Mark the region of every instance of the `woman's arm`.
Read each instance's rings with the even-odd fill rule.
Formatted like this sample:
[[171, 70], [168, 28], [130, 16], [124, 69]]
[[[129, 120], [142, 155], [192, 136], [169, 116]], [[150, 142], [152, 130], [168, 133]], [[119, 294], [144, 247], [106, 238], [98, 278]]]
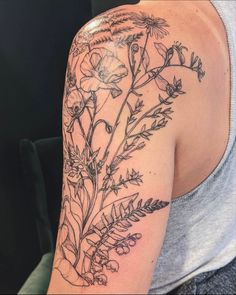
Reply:
[[[173, 185], [176, 140], [178, 127], [174, 117], [175, 100], [184, 93], [181, 79], [175, 76], [174, 68], [193, 69], [185, 64], [184, 48], [181, 44], [170, 42], [171, 38], [167, 38], [169, 31], [168, 20], [148, 15], [142, 12], [121, 7], [107, 12], [98, 17], [85, 26], [76, 36], [73, 42], [69, 56], [64, 94], [63, 113], [64, 168], [61, 213], [53, 270], [48, 293], [129, 294], [147, 293], [154, 268], [161, 249], [167, 224]], [[198, 77], [204, 74], [199, 69]]]

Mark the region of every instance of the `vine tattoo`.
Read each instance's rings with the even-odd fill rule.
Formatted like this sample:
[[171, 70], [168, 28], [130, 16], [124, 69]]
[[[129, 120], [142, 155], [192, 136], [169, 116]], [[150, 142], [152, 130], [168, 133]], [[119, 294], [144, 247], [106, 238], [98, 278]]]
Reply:
[[[169, 26], [166, 20], [139, 12], [127, 12], [123, 9], [115, 9], [96, 17], [99, 26], [82, 29], [74, 39], [70, 52], [70, 61], [67, 66], [63, 111], [64, 164], [63, 196], [61, 210], [61, 216], [57, 244], [57, 249], [59, 257], [55, 262], [54, 267], [68, 283], [75, 286], [106, 285], [108, 272], [119, 272], [118, 257], [129, 253], [142, 237], [141, 233], [131, 233], [130, 228], [136, 223], [170, 204], [155, 197], [143, 200], [138, 191], [130, 195], [124, 192], [131, 186], [140, 187], [143, 183], [143, 175], [131, 167], [124, 175], [118, 175], [121, 163], [128, 161], [142, 150], [153, 134], [166, 126], [173, 112], [171, 105], [178, 96], [185, 94], [182, 88], [182, 80], [175, 77], [170, 82], [163, 77], [165, 69], [178, 67], [195, 72], [200, 83], [205, 74], [202, 68], [202, 60], [193, 52], [189, 57], [190, 63], [185, 60], [188, 49], [179, 42], [175, 42], [168, 46], [159, 41], [168, 35]], [[150, 109], [145, 109], [142, 91], [150, 83], [155, 83], [159, 96], [155, 104]], [[104, 118], [99, 117], [99, 113], [109, 101], [119, 100], [120, 104], [114, 122], [109, 122]], [[112, 144], [124, 112], [128, 114], [120, 143], [111, 151]], [[105, 147], [95, 145], [94, 138], [98, 132], [98, 128], [102, 128], [108, 139]], [[153, 47], [160, 63], [152, 68], [148, 51], [148, 45]], [[130, 86], [127, 90], [122, 88], [120, 84], [124, 78], [131, 81]], [[127, 62], [122, 61], [119, 57], [119, 52], [127, 56]], [[81, 139], [79, 143], [74, 140], [74, 134], [80, 135]], [[111, 45], [112, 51], [104, 47], [107, 43]]]

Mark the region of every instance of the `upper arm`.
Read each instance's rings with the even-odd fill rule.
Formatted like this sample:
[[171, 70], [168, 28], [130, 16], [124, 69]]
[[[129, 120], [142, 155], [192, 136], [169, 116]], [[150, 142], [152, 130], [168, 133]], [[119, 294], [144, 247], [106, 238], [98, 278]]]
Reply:
[[180, 56], [179, 64], [182, 65], [180, 49], [159, 40], [168, 35], [168, 25], [165, 20], [153, 17], [147, 20], [144, 14], [119, 10], [102, 15], [77, 34], [71, 48], [66, 76], [63, 109], [63, 133], [64, 155], [63, 193], [60, 223], [54, 265], [49, 292], [108, 293], [143, 293], [148, 291], [152, 272], [163, 242], [169, 211], [173, 184], [176, 140], [176, 127], [174, 117], [174, 100], [182, 94], [182, 81], [174, 77], [174, 73], [165, 72], [175, 53]]

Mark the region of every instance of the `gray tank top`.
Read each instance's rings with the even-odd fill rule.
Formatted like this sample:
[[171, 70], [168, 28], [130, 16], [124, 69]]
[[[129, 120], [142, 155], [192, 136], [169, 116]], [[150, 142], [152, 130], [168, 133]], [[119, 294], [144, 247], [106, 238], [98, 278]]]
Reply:
[[229, 137], [226, 149], [222, 158], [210, 175], [195, 188], [189, 192], [172, 201], [165, 239], [154, 272], [150, 289], [148, 294], [165, 294], [200, 273], [218, 269], [226, 265], [236, 257], [236, 1], [211, 1], [225, 24], [230, 52], [231, 64], [231, 97], [230, 130]]

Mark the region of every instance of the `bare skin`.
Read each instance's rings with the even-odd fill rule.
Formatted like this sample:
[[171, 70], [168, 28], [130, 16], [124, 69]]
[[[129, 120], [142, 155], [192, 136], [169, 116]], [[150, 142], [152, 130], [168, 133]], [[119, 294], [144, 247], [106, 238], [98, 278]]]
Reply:
[[106, 13], [87, 24], [78, 34], [73, 42], [68, 61], [63, 108], [64, 166], [62, 208], [54, 265], [48, 293], [107, 294], [142, 294], [148, 291], [152, 273], [163, 243], [171, 201], [192, 189], [208, 176], [223, 155], [227, 142], [229, 126], [230, 79], [228, 50], [224, 28], [213, 6], [207, 1], [142, 1], [137, 5], [126, 5]]
[[[143, 1], [139, 4], [144, 10], [153, 11], [160, 9], [169, 15], [173, 15], [173, 25], [178, 28], [176, 34], [182, 35], [179, 39], [182, 37], [191, 39], [191, 43], [197, 46], [199, 54], [204, 54], [206, 65], [208, 72], [205, 78], [207, 82], [199, 89], [193, 89], [192, 93], [185, 102], [186, 111], [184, 117], [178, 112], [181, 116], [179, 120], [180, 131], [177, 143], [174, 182], [173, 187], [172, 200], [180, 197], [193, 189], [205, 179], [212, 172], [219, 162], [223, 155], [227, 145], [229, 133], [230, 115], [230, 68], [229, 53], [224, 26], [217, 12], [213, 6], [209, 1]], [[179, 101], [180, 107], [183, 107], [182, 102]], [[181, 34], [181, 27], [183, 30]]]

